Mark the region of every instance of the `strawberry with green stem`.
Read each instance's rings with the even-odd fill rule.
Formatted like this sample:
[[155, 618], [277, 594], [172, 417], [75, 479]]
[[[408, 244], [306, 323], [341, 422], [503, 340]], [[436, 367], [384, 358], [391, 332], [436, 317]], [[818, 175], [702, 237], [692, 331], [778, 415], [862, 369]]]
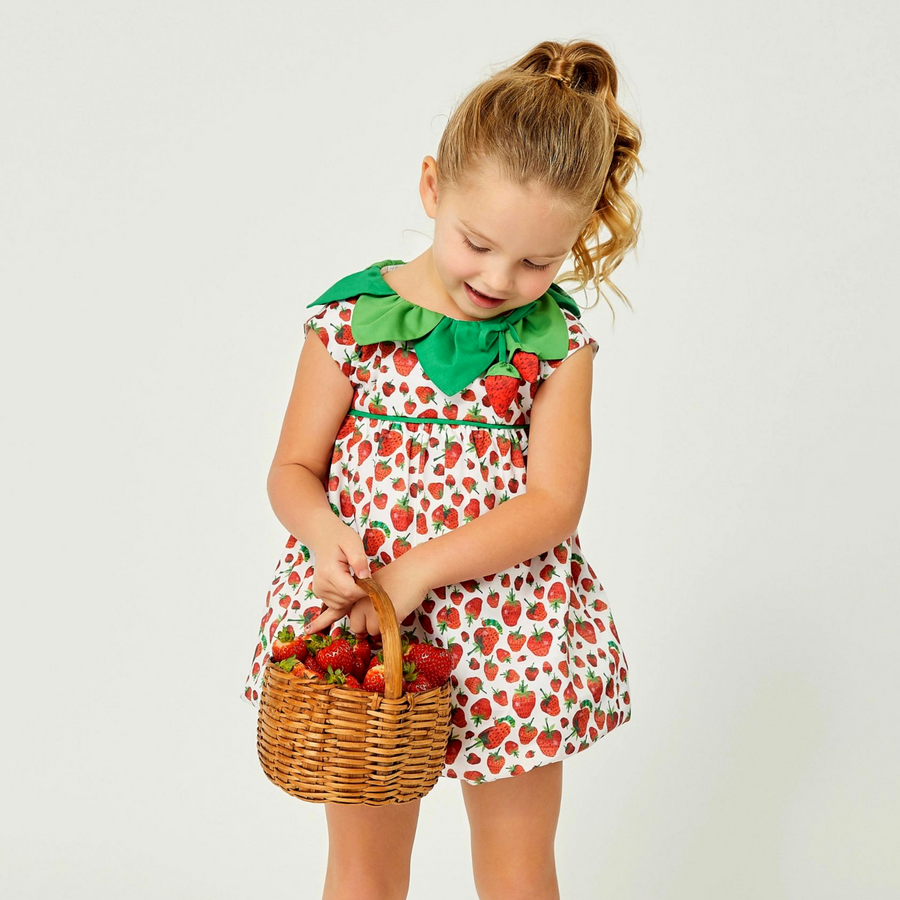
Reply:
[[303, 636], [296, 636], [292, 625], [287, 625], [278, 632], [271, 645], [271, 654], [274, 661], [279, 662], [293, 656], [297, 657], [299, 661], [303, 661], [307, 654], [307, 647]]
[[341, 686], [345, 686], [355, 688], [361, 688], [359, 681], [353, 675], [348, 673], [341, 669], [335, 670], [329, 664], [324, 679], [325, 683]]
[[341, 638], [334, 638], [330, 636], [324, 636], [321, 648], [315, 652], [315, 659], [318, 665], [326, 672], [328, 668], [339, 669], [346, 673], [351, 673], [354, 663], [354, 654], [348, 642]]
[[514, 327], [510, 326], [512, 335], [503, 330], [498, 332], [499, 346], [498, 361], [489, 368], [485, 376], [485, 385], [489, 404], [499, 416], [506, 416], [523, 383], [533, 383], [538, 380], [540, 371], [539, 356], [532, 348], [520, 342]]

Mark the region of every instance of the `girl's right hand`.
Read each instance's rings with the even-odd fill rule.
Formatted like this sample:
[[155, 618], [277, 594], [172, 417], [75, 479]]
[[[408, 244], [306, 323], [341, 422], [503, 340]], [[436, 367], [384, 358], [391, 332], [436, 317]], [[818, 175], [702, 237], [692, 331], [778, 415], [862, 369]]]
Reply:
[[315, 568], [311, 587], [314, 594], [325, 606], [345, 614], [360, 600], [370, 595], [356, 584], [353, 576], [360, 578], [370, 577], [369, 561], [359, 534], [350, 527], [334, 518], [312, 549], [315, 557]]

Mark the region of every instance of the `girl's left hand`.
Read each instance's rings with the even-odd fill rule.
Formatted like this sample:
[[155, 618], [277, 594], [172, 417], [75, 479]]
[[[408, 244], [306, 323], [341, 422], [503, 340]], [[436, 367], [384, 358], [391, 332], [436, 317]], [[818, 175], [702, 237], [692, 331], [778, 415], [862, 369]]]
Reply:
[[[429, 590], [428, 582], [424, 575], [411, 561], [404, 562], [404, 555], [383, 567], [372, 571], [371, 579], [381, 586], [391, 599], [398, 623], [402, 621], [423, 602]], [[349, 617], [349, 629], [355, 634], [367, 633], [376, 636], [380, 634], [380, 627], [372, 598], [367, 596], [354, 604], [348, 612], [326, 607], [308, 626], [306, 634], [318, 633], [345, 616]]]

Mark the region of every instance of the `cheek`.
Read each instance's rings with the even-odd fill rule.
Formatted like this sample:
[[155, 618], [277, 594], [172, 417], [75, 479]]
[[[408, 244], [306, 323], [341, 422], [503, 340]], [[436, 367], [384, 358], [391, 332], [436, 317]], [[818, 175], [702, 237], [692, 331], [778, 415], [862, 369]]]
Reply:
[[553, 280], [552, 272], [552, 268], [544, 271], [530, 270], [525, 277], [529, 292], [539, 296], [546, 292]]
[[549, 275], [550, 269], [545, 272], [535, 271], [531, 271], [519, 278], [520, 294], [535, 299], [541, 297], [549, 288], [553, 278]]
[[446, 277], [458, 280], [469, 280], [473, 271], [470, 258], [463, 247], [458, 247], [446, 241], [437, 242], [433, 245], [432, 252], [436, 267], [440, 269]]

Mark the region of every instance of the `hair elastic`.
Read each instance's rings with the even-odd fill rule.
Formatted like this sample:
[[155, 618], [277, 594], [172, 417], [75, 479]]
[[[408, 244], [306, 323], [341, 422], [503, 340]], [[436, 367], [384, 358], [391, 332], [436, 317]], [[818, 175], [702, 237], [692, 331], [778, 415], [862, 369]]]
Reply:
[[571, 86], [571, 79], [559, 73], [555, 72], [546, 71], [540, 74], [557, 80], [566, 86]]

